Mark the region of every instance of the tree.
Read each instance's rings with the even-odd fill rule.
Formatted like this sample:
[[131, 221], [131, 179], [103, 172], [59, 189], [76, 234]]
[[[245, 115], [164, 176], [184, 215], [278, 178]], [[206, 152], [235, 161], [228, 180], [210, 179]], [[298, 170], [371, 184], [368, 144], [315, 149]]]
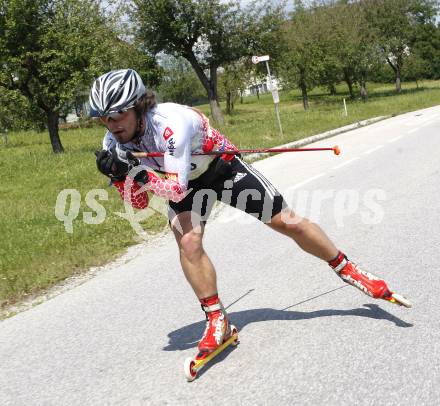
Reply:
[[429, 66], [428, 62], [420, 57], [417, 53], [411, 52], [406, 62], [405, 67], [403, 71], [402, 76], [404, 80], [415, 80], [418, 89], [418, 80], [424, 77], [428, 77]]
[[[341, 47], [345, 45], [344, 30], [340, 25], [348, 23], [340, 18], [339, 11], [342, 5], [316, 1], [308, 8], [307, 13], [313, 14], [313, 18], [309, 14], [308, 19], [313, 26], [308, 28], [311, 34], [311, 39], [317, 43], [315, 45], [319, 52], [321, 60], [315, 62], [320, 64], [319, 72], [318, 83], [328, 88], [331, 94], [336, 94], [336, 84], [340, 82], [342, 77], [343, 66], [341, 63], [340, 53]], [[303, 5], [300, 9], [303, 13], [306, 12]]]
[[226, 65], [219, 78], [220, 86], [221, 90], [224, 92], [226, 101], [226, 113], [231, 114], [234, 108], [234, 104], [239, 95], [241, 97], [248, 84], [251, 80], [251, 72], [249, 64], [247, 62], [246, 58], [242, 58], [242, 59], [233, 63]]
[[14, 121], [20, 117], [20, 113], [27, 110], [26, 99], [21, 96], [19, 92], [15, 91], [10, 91], [7, 90], [0, 92], [0, 133], [6, 132], [14, 128]]
[[418, 73], [418, 78], [423, 77], [431, 79], [440, 79], [440, 24], [436, 26], [435, 21], [428, 21], [422, 24], [418, 24], [415, 30], [415, 34], [412, 43], [410, 59], [408, 62], [410, 63], [410, 75], [406, 68], [404, 76], [406, 77], [415, 79], [414, 74]]
[[206, 97], [204, 89], [191, 66], [184, 58], [175, 58], [171, 56], [161, 57], [161, 64], [164, 70], [162, 81], [158, 89], [160, 95], [164, 101], [169, 101], [189, 105], [191, 106], [202, 101], [206, 101]]
[[[1, 0], [0, 5], [0, 64], [2, 68], [0, 75], [0, 86], [10, 90], [17, 90], [28, 99], [31, 104], [39, 108], [45, 114], [53, 151], [57, 153], [64, 151], [59, 135], [58, 128], [59, 116], [63, 106], [80, 95], [85, 96], [93, 78], [108, 68], [112, 60], [112, 52], [119, 52], [123, 43], [117, 40], [114, 31], [108, 24], [109, 18], [102, 15], [99, 0]], [[127, 56], [121, 56], [122, 63], [127, 62]], [[124, 47], [128, 56], [131, 51], [130, 47]]]
[[308, 96], [308, 90], [312, 89], [318, 82], [324, 70], [324, 65], [322, 62], [324, 58], [324, 53], [320, 42], [324, 40], [318, 21], [318, 15], [314, 8], [306, 9], [301, 1], [295, 1], [296, 7], [294, 12], [292, 13], [291, 20], [285, 23], [283, 40], [286, 45], [286, 50], [279, 64], [284, 83], [289, 86], [290, 85], [296, 84], [301, 91], [304, 110], [309, 109]]
[[405, 61], [411, 53], [410, 49], [414, 39], [417, 26], [433, 20], [435, 16], [437, 3], [435, 0], [362, 0], [361, 3], [367, 17], [370, 27], [375, 33], [384, 57], [387, 62], [393, 70], [395, 75], [396, 92], [401, 92], [401, 81], [402, 71]]
[[31, 129], [38, 130], [44, 130], [45, 118], [38, 109], [31, 105], [27, 99], [17, 90], [10, 90], [0, 87], [0, 133], [5, 131], [16, 130], [27, 130]]
[[[377, 51], [376, 40], [372, 32], [368, 28], [364, 13], [358, 3], [339, 2], [334, 4], [326, 5], [317, 9], [321, 16], [319, 23], [321, 29], [325, 34], [322, 44], [325, 46], [325, 54], [324, 61], [330, 61], [327, 65], [342, 72], [342, 78], [347, 84], [351, 98], [355, 97], [353, 86], [355, 82], [359, 83], [361, 91], [361, 96], [365, 99], [367, 98], [366, 81], [368, 75], [379, 63], [379, 55]], [[324, 71], [326, 75], [329, 69], [326, 65]], [[339, 77], [335, 75], [335, 81]]]
[[11, 90], [18, 90], [34, 104], [46, 113], [50, 137], [54, 152], [62, 152], [63, 148], [58, 133], [58, 123], [59, 111], [62, 105], [82, 76], [79, 71], [88, 67], [85, 61], [90, 51], [91, 41], [83, 37], [91, 27], [84, 27], [83, 20], [88, 21], [88, 16], [95, 15], [98, 10], [89, 3], [89, 8], [85, 14], [79, 4], [74, 2], [64, 3], [46, 0], [4, 0], [0, 6], [0, 62], [3, 68], [0, 77], [0, 85]]
[[154, 53], [164, 52], [171, 55], [184, 57], [191, 65], [207, 93], [213, 118], [218, 124], [223, 124], [224, 120], [219, 105], [217, 83], [218, 78], [217, 73], [218, 68], [233, 62], [246, 55], [250, 57], [253, 51], [258, 48], [261, 38], [249, 34], [262, 34], [258, 23], [264, 18], [265, 12], [261, 17], [253, 11], [242, 12], [238, 1], [225, 3], [218, 0], [133, 0], [134, 6], [131, 14], [136, 30], [137, 37], [142, 41], [146, 49]]

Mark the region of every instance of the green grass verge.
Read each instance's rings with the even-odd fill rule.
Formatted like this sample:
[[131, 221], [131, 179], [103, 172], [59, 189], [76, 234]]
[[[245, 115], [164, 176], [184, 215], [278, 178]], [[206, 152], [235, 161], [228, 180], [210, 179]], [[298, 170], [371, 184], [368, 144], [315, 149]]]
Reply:
[[[0, 308], [55, 284], [74, 274], [82, 272], [90, 267], [103, 264], [114, 258], [139, 239], [126, 220], [114, 213], [124, 211], [116, 189], [107, 187], [107, 181], [96, 171], [93, 152], [100, 147], [104, 128], [93, 128], [62, 131], [61, 136], [66, 153], [59, 155], [52, 154], [47, 133], [10, 133], [6, 145], [0, 139], [0, 172], [2, 176], [0, 187], [0, 226], [2, 233], [0, 244]], [[421, 82], [418, 89], [415, 84], [405, 84], [402, 94], [395, 96], [392, 85], [370, 85], [370, 99], [365, 103], [359, 100], [349, 100], [343, 86], [339, 87], [337, 96], [329, 96], [318, 89], [310, 93], [310, 111], [304, 112], [298, 91], [281, 92], [280, 113], [284, 131], [284, 137], [279, 136], [271, 95], [262, 95], [259, 100], [255, 97], [245, 98], [243, 105], [237, 101], [233, 114], [226, 117], [226, 124], [221, 130], [240, 148], [270, 147], [299, 139], [375, 116], [392, 115], [440, 104], [440, 82]], [[73, 223], [73, 233], [67, 233], [62, 222], [55, 217], [54, 209], [58, 194], [64, 189], [76, 189], [81, 195], [81, 205], [77, 216]], [[103, 223], [93, 225], [83, 222], [83, 213], [92, 210], [84, 203], [87, 192], [98, 187], [108, 191], [109, 199], [99, 203], [105, 208], [107, 215]], [[154, 215], [142, 224], [150, 232], [156, 232], [164, 228], [167, 222], [163, 216]], [[343, 97], [347, 98], [348, 118], [343, 115]], [[202, 110], [209, 116], [209, 106], [201, 106]]]

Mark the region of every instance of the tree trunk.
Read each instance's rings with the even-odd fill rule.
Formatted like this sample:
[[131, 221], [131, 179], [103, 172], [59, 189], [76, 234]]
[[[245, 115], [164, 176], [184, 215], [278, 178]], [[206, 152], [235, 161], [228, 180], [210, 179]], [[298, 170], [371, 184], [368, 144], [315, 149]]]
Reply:
[[395, 66], [389, 58], [387, 58], [387, 61], [393, 70], [395, 74], [395, 82], [396, 92], [399, 93], [401, 92], [401, 64], [400, 66], [397, 62]]
[[216, 100], [214, 99], [209, 100], [209, 101], [212, 117], [215, 123], [219, 124], [220, 125], [224, 125], [224, 119], [221, 111]]
[[50, 112], [46, 112], [50, 139], [52, 147], [54, 153], [60, 153], [64, 152], [64, 149], [61, 142], [59, 135], [59, 130], [58, 126], [59, 114], [58, 112], [48, 111]]
[[210, 82], [208, 92], [208, 96], [212, 117], [213, 119], [217, 124], [224, 125], [224, 120], [223, 115], [221, 111], [218, 99], [216, 86], [217, 85], [212, 83], [212, 80], [208, 81]]
[[397, 68], [395, 74], [396, 74], [395, 78], [396, 92], [399, 93], [401, 92], [401, 71], [400, 66], [397, 66]]
[[304, 110], [307, 111], [309, 109], [308, 96], [306, 87], [304, 86], [305, 87], [301, 87], [302, 97]]
[[260, 97], [259, 92], [259, 88], [257, 85], [256, 90], [257, 98], [259, 101]]
[[240, 104], [243, 104], [243, 90], [240, 90]]
[[232, 110], [232, 96], [230, 91], [227, 91], [226, 94], [226, 112], [227, 114], [231, 114]]
[[332, 83], [328, 85], [329, 91], [331, 96], [332, 95], [336, 95], [337, 93], [336, 88], [334, 83]]
[[208, 94], [212, 117], [215, 123], [220, 125], [224, 125], [224, 118], [220, 108], [217, 92], [217, 76], [216, 67], [210, 67], [210, 78], [209, 82], [210, 84]]
[[309, 109], [308, 96], [307, 92], [307, 88], [304, 76], [305, 74], [304, 72], [300, 72], [300, 79], [299, 86], [301, 90], [303, 103], [304, 110], [306, 111]]
[[194, 54], [190, 48], [183, 56], [188, 60], [193, 68], [202, 84], [206, 90], [209, 101], [212, 117], [217, 124], [224, 125], [224, 119], [219, 105], [217, 91], [217, 66], [210, 66], [210, 78], [208, 79], [204, 72], [202, 68], [199, 64]]
[[364, 102], [367, 101], [368, 97], [368, 93], [366, 88], [366, 84], [365, 77], [363, 76], [361, 76], [360, 82], [361, 90], [360, 88], [360, 93], [361, 97]]
[[350, 97], [351, 99], [355, 99], [355, 97], [353, 89], [353, 82], [349, 74], [345, 69], [344, 71], [344, 80], [347, 84], [349, 91]]

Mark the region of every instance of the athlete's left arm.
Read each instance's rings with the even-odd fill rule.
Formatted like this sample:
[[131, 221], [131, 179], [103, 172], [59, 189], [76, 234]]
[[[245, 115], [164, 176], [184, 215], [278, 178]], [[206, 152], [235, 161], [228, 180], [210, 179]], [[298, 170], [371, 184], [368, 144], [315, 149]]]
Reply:
[[[217, 145], [219, 151], [227, 150], [228, 151], [237, 151], [238, 149], [235, 145], [230, 142], [227, 138], [216, 129], [211, 127], [211, 136], [213, 141], [215, 145]], [[234, 156], [234, 155], [225, 154], [220, 157], [225, 160], [232, 160]]]

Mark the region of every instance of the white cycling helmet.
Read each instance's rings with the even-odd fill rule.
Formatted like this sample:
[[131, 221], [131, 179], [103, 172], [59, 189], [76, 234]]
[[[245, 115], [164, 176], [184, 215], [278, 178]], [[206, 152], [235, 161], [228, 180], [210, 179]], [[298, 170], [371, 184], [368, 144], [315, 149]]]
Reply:
[[111, 71], [103, 75], [96, 79], [91, 88], [89, 100], [91, 109], [90, 114], [91, 117], [101, 117], [112, 113], [124, 111], [134, 106], [137, 101], [145, 94], [146, 90], [141, 78], [135, 70], [131, 69], [123, 69], [121, 70]]

